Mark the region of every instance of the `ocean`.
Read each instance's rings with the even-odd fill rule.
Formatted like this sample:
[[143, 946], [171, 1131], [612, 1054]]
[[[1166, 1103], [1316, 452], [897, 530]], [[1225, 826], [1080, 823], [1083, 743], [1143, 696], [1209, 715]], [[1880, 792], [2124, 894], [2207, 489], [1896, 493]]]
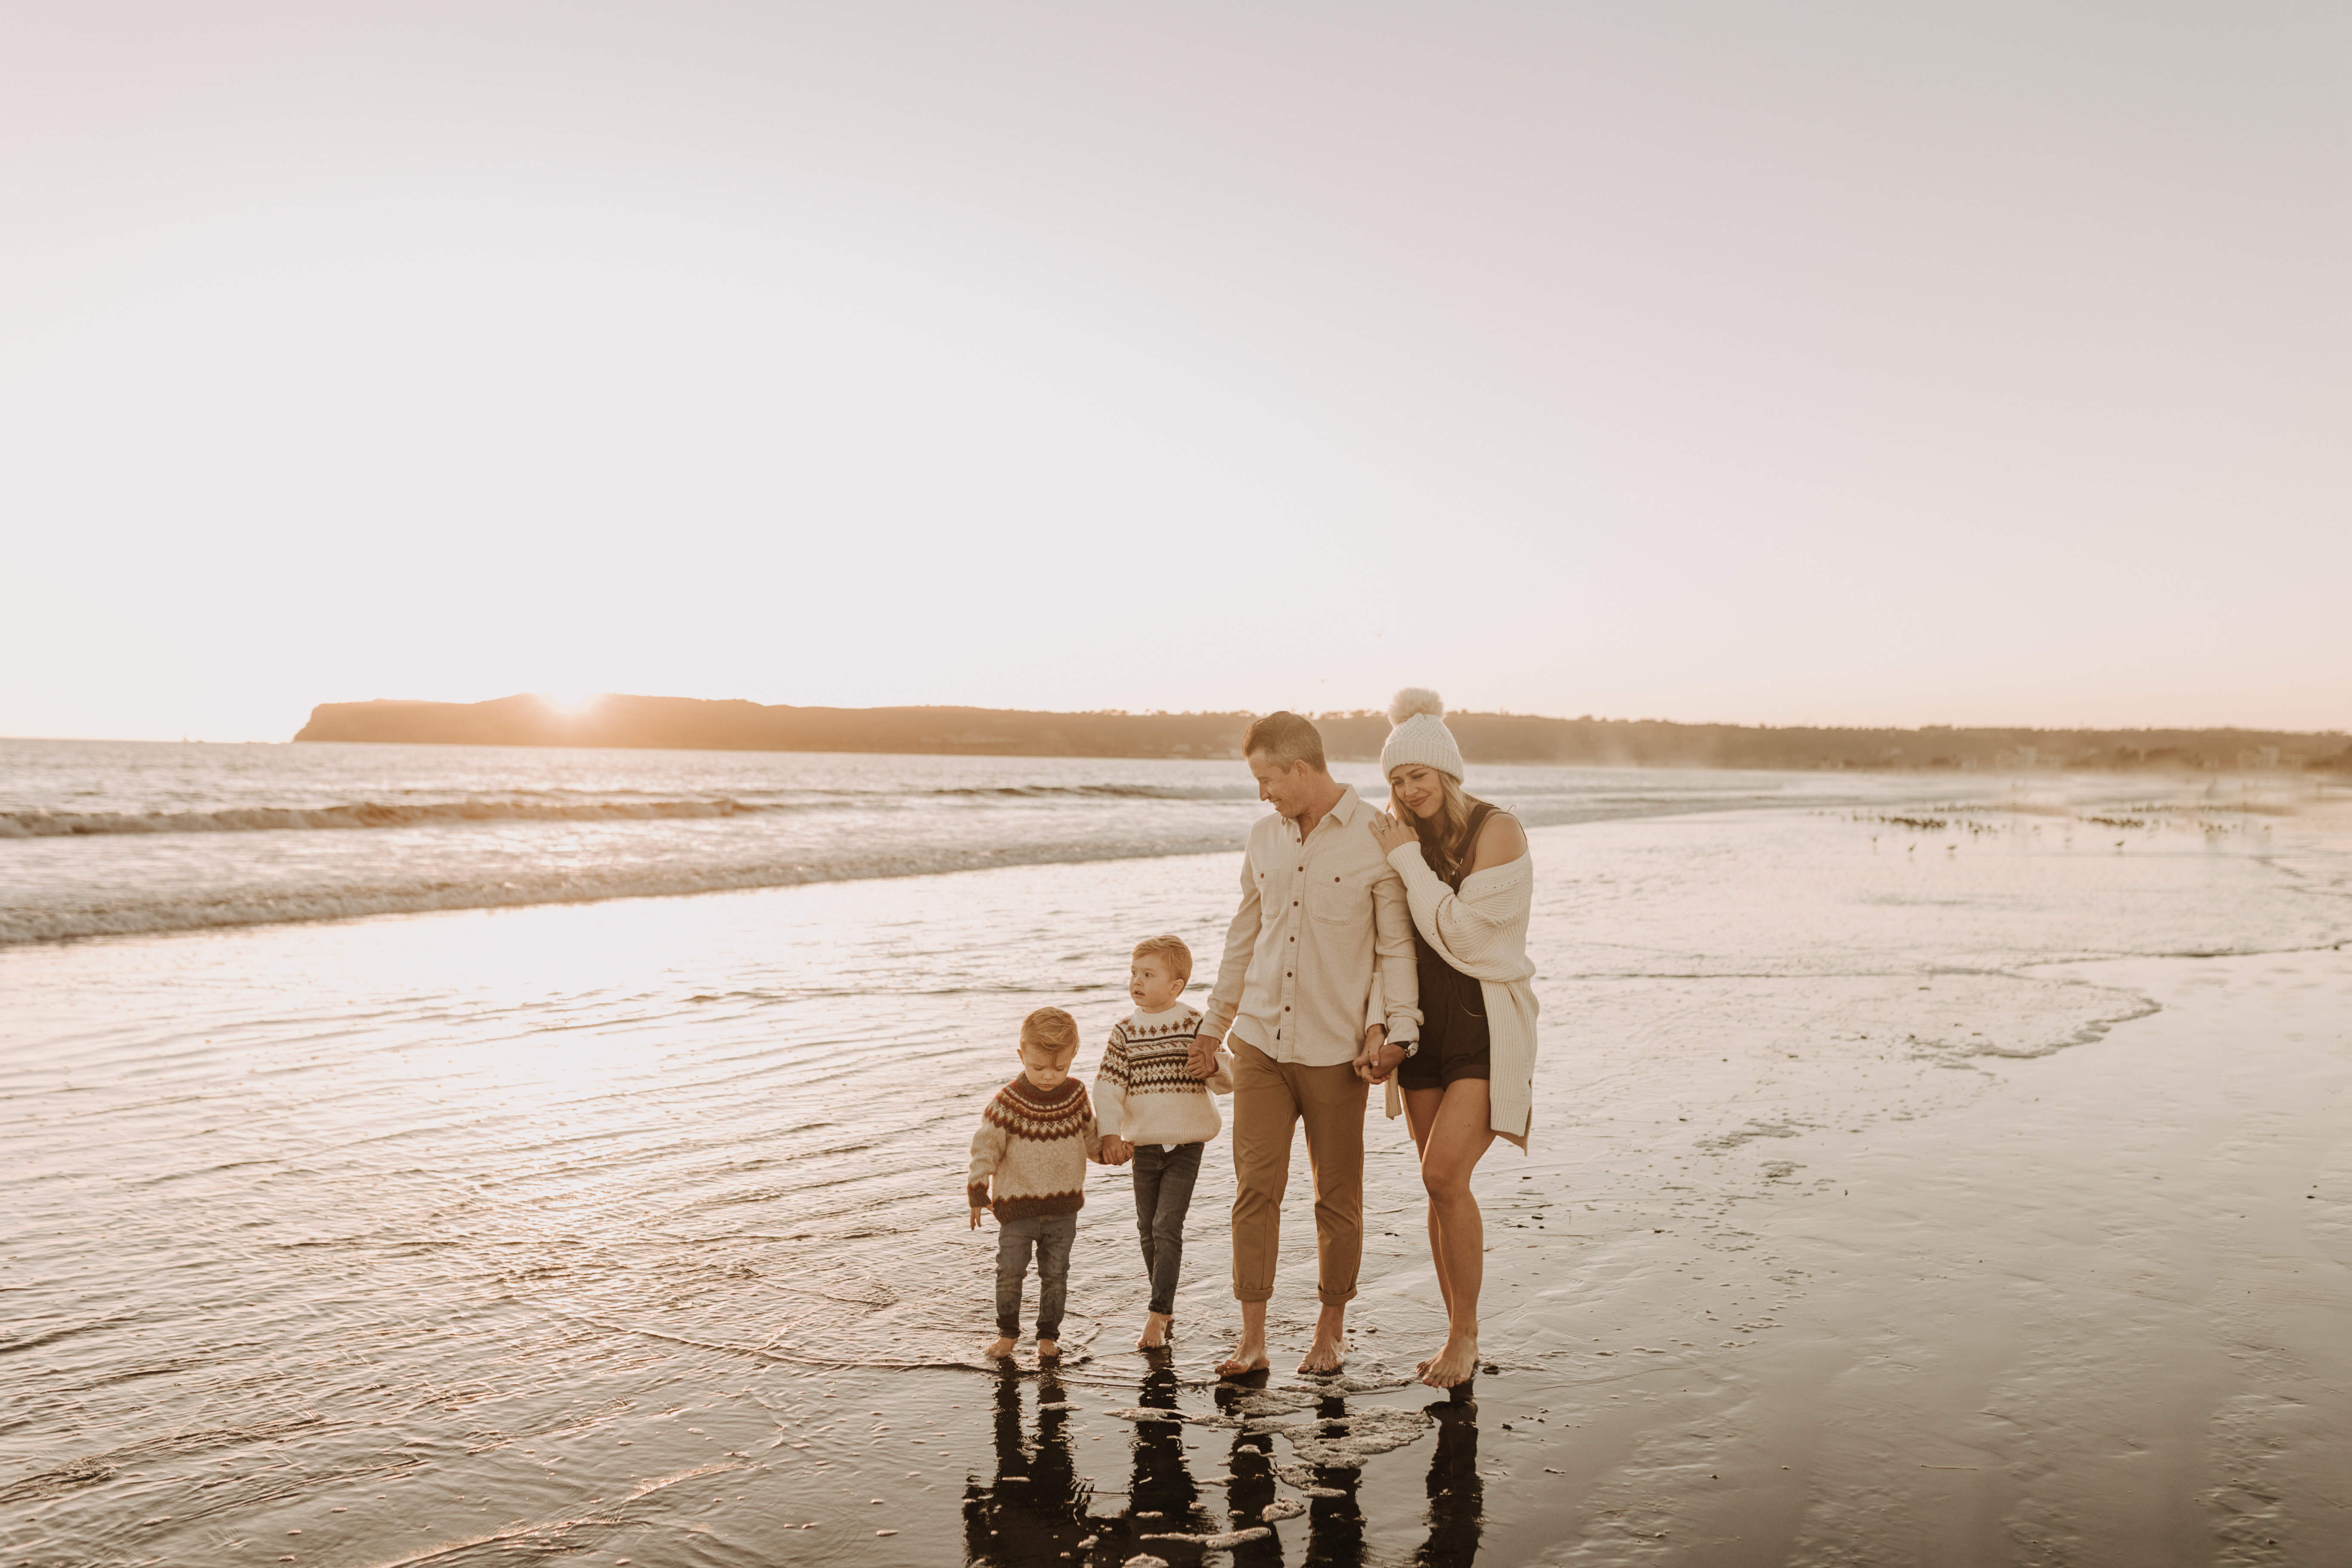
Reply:
[[[1850, 1561], [1905, 1519], [2105, 1518], [2119, 1481], [2079, 1468], [2116, 1419], [2163, 1447], [2167, 1418], [2113, 1403], [2179, 1344], [2137, 1342], [2168, 1290], [2148, 1261], [2210, 1221], [2212, 1257], [2308, 1258], [2310, 1274], [2256, 1326], [2271, 1359], [2209, 1405], [2308, 1384], [2344, 1321], [2352, 1172], [2324, 1129], [2342, 1090], [2352, 852], [2344, 804], [2296, 784], [1478, 769], [1468, 782], [1530, 825], [1544, 1052], [1532, 1153], [1496, 1146], [1476, 1184], [1489, 1228], [1486, 1355], [1474, 1399], [1445, 1400], [1400, 1378], [1440, 1325], [1409, 1142], [1373, 1112], [1365, 1276], [1344, 1384], [1289, 1376], [1315, 1307], [1304, 1158], [1295, 1167], [1268, 1387], [1239, 1395], [1208, 1373], [1234, 1324], [1222, 1238], [1232, 1171], [1214, 1145], [1195, 1203], [1173, 1354], [1127, 1349], [1144, 1304], [1124, 1172], [1092, 1173], [1061, 1369], [982, 1363], [994, 1236], [964, 1228], [963, 1151], [1028, 1009], [1051, 1002], [1079, 1016], [1090, 1074], [1139, 935], [1176, 931], [1213, 973], [1255, 795], [1239, 763], [5, 742], [0, 761], [0, 1563], [1046, 1563], [1633, 1561], [1772, 1534], [1780, 1561]], [[2286, 1149], [2220, 1200], [2125, 1226], [2190, 1171], [2116, 1152], [2105, 1129], [2183, 1126], [2253, 1093], [2274, 1094], [2214, 1135]], [[2343, 1435], [2200, 1424], [2186, 1438], [2208, 1466], [2341, 1489]], [[1876, 1367], [1952, 1368], [1959, 1343], [1998, 1364], [1949, 1396]], [[2000, 1363], [2010, 1313], [2067, 1374]], [[1962, 1499], [1919, 1489], [1981, 1465], [2009, 1479]], [[2179, 1035], [2226, 980], [2231, 1032]], [[2256, 1081], [2214, 1068], [2234, 1051], [2278, 1064]]]
[[[1262, 807], [1245, 770], [1233, 763], [330, 744], [220, 745], [0, 741], [0, 943], [451, 909], [500, 907], [1235, 849]], [[1530, 826], [1754, 805], [1867, 800], [1885, 786], [1833, 775], [1507, 767], [1485, 775]], [[1341, 767], [1348, 781], [1375, 791], [1376, 768]]]

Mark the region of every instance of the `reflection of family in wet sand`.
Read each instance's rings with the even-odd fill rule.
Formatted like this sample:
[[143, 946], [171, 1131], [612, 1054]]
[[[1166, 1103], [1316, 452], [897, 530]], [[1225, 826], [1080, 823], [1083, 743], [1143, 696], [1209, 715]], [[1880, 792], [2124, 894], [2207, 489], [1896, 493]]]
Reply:
[[1038, 1352], [1055, 1358], [1087, 1162], [1131, 1163], [1150, 1300], [1139, 1348], [1164, 1345], [1171, 1327], [1187, 1207], [1205, 1143], [1221, 1130], [1211, 1090], [1234, 1095], [1233, 1291], [1242, 1309], [1241, 1338], [1217, 1371], [1236, 1379], [1270, 1367], [1266, 1331], [1293, 1137], [1303, 1121], [1313, 1183], [1320, 1315], [1298, 1371], [1329, 1375], [1342, 1368], [1346, 1304], [1356, 1295], [1362, 1248], [1364, 1123], [1370, 1088], [1384, 1087], [1389, 1116], [1405, 1115], [1428, 1195], [1431, 1251], [1447, 1316], [1446, 1338], [1416, 1368], [1429, 1386], [1455, 1389], [1475, 1375], [1485, 1238], [1470, 1177], [1497, 1134], [1525, 1148], [1530, 1119], [1536, 1010], [1525, 948], [1533, 880], [1525, 836], [1513, 817], [1463, 792], [1463, 761], [1433, 693], [1400, 692], [1380, 765], [1391, 793], [1384, 814], [1331, 776], [1315, 725], [1287, 711], [1257, 719], [1244, 736], [1246, 763], [1273, 813], [1253, 826], [1240, 870], [1240, 900], [1203, 1014], [1181, 1005], [1192, 956], [1172, 936], [1139, 944], [1129, 983], [1137, 1011], [1115, 1030], [1093, 1099], [1069, 1071], [1079, 1044], [1075, 1022], [1057, 1008], [1038, 1009], [1022, 1030], [1023, 1071], [987, 1107], [968, 1180], [972, 1226], [992, 1210], [1000, 1226], [995, 1357], [1014, 1349], [1024, 1279], [1033, 1258], [1039, 1275]]
[[[1244, 1567], [1280, 1563], [1282, 1545], [1270, 1531], [1235, 1527], [1305, 1514], [1305, 1563], [1335, 1568], [1369, 1563], [1360, 1469], [1353, 1466], [1278, 1467], [1272, 1431], [1248, 1429], [1235, 1415], [1246, 1394], [1231, 1382], [1219, 1385], [1217, 1426], [1232, 1431], [1223, 1466], [1223, 1507], [1218, 1507], [1188, 1465], [1186, 1434], [1201, 1427], [1177, 1415], [1179, 1379], [1161, 1353], [1143, 1379], [1134, 1416], [1165, 1410], [1167, 1420], [1138, 1420], [1124, 1506], [1117, 1490], [1082, 1478], [1073, 1440], [1088, 1412], [1076, 1409], [1051, 1368], [1036, 1383], [1034, 1436], [1024, 1430], [1021, 1376], [1004, 1374], [996, 1384], [993, 1427], [996, 1473], [992, 1479], [968, 1481], [963, 1503], [967, 1555], [973, 1563], [1129, 1562], [1142, 1555], [1174, 1565], [1200, 1562], [1208, 1550], [1221, 1550]], [[1442, 1401], [1429, 1408], [1438, 1436], [1426, 1475], [1428, 1535], [1407, 1561], [1431, 1568], [1471, 1563], [1480, 1544], [1483, 1501], [1474, 1405]], [[1326, 1421], [1346, 1419], [1343, 1400], [1327, 1394], [1306, 1414]], [[1277, 1469], [1307, 1494], [1303, 1502], [1279, 1498]]]

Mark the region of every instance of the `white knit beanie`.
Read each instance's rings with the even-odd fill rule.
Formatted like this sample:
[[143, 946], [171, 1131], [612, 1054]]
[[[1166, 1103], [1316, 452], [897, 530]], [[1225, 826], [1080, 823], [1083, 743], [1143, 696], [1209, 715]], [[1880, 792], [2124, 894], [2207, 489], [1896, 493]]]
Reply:
[[1464, 764], [1458, 746], [1443, 721], [1444, 704], [1435, 691], [1410, 687], [1396, 693], [1387, 711], [1394, 726], [1381, 755], [1380, 767], [1384, 778], [1398, 765], [1416, 764], [1428, 766], [1453, 777], [1458, 784], [1464, 777]]

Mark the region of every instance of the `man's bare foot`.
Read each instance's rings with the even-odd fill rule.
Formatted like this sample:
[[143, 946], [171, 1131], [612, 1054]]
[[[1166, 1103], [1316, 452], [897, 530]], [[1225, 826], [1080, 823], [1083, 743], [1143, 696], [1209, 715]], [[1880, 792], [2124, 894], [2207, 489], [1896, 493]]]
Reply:
[[1037, 1342], [1037, 1352], [1040, 1361], [1058, 1359], [1060, 1353], [1060, 1347], [1057, 1340], [1041, 1339]]
[[1452, 1331], [1440, 1353], [1423, 1365], [1421, 1380], [1427, 1387], [1451, 1389], [1470, 1382], [1476, 1373], [1478, 1363], [1477, 1337], [1474, 1330]]
[[1172, 1335], [1172, 1315], [1148, 1311], [1146, 1324], [1136, 1343], [1138, 1349], [1147, 1350], [1162, 1348]]
[[1231, 1355], [1217, 1366], [1219, 1377], [1235, 1377], [1269, 1370], [1270, 1364], [1263, 1332], [1251, 1333], [1247, 1330]]
[[1346, 1363], [1343, 1340], [1345, 1304], [1324, 1304], [1320, 1310], [1313, 1342], [1308, 1352], [1297, 1369], [1301, 1373], [1326, 1374], [1339, 1372]]
[[1005, 1358], [1013, 1356], [1017, 1342], [1013, 1336], [998, 1337], [985, 1345], [981, 1353], [987, 1358]]

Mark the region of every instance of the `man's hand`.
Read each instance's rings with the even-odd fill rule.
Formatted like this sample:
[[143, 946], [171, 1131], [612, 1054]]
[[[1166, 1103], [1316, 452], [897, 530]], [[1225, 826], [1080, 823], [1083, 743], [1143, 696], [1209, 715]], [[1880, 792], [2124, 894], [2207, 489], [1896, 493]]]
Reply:
[[1117, 1135], [1106, 1135], [1101, 1139], [1100, 1156], [1103, 1163], [1113, 1166], [1126, 1163], [1133, 1157], [1134, 1144]]
[[976, 1230], [981, 1227], [982, 1215], [987, 1212], [983, 1207], [974, 1206], [970, 1209], [970, 1228]]
[[1387, 1044], [1384, 1025], [1372, 1025], [1366, 1030], [1363, 1044], [1352, 1064], [1358, 1075], [1370, 1084], [1384, 1084], [1396, 1067], [1404, 1058], [1404, 1047]]
[[1216, 1072], [1216, 1054], [1221, 1043], [1221, 1037], [1211, 1036], [1204, 1032], [1196, 1032], [1188, 1047], [1188, 1070], [1195, 1079], [1207, 1079]]

